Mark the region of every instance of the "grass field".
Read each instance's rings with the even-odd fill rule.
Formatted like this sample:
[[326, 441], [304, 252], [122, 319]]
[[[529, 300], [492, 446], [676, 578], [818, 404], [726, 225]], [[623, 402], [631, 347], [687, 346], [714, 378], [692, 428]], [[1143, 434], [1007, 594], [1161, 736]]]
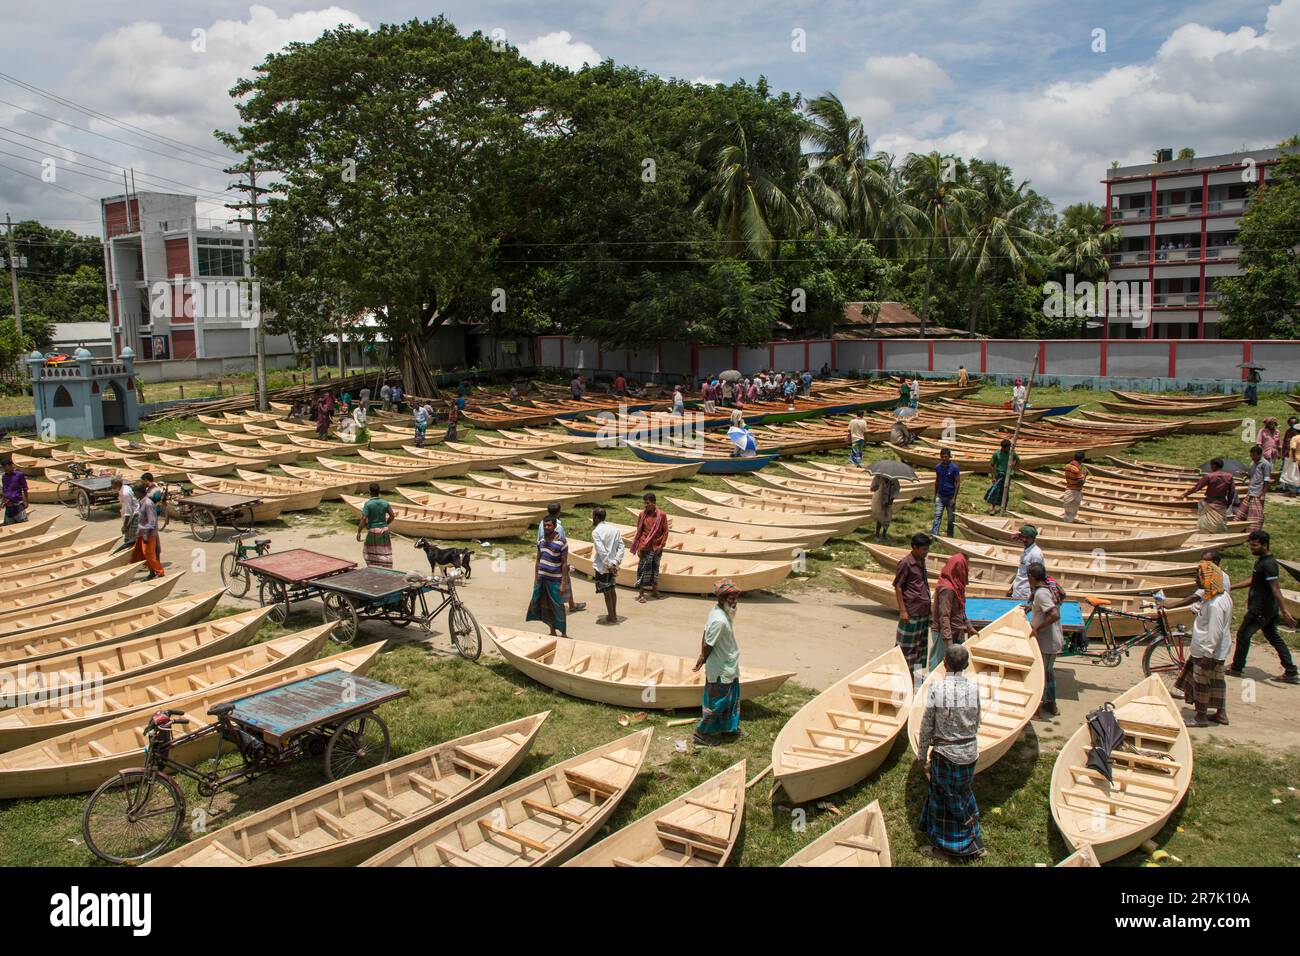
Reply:
[[[657, 729], [647, 771], [612, 820], [614, 828], [635, 819], [744, 756], [751, 776], [769, 763], [772, 740], [782, 725], [814, 692], [795, 685], [741, 707], [748, 739], [721, 749], [685, 753], [691, 726], [667, 727], [666, 722], [692, 713], [639, 715], [558, 695], [527, 680], [497, 659], [472, 665], [413, 643], [391, 647], [370, 675], [411, 689], [411, 696], [386, 708], [397, 754], [548, 708], [552, 713], [521, 775], [644, 726]], [[1218, 742], [1212, 734], [1197, 737], [1196, 770], [1190, 795], [1156, 840], [1188, 866], [1295, 866], [1300, 854], [1300, 752], [1274, 756]], [[878, 798], [887, 817], [895, 865], [930, 865], [923, 837], [914, 829], [926, 783], [902, 741], [880, 771], [866, 782], [817, 805], [796, 809], [770, 804], [766, 779], [750, 791], [743, 842], [734, 860], [743, 865], [777, 865], [845, 815]], [[1054, 863], [1069, 853], [1051, 822], [1046, 792], [1059, 737], [1039, 738], [1032, 728], [1004, 759], [975, 780], [989, 854], [980, 865], [1028, 866]], [[0, 862], [18, 865], [83, 865], [92, 859], [79, 840], [84, 795], [0, 804]], [[323, 782], [318, 765], [308, 764], [220, 795], [215, 806], [227, 813], [217, 826]], [[844, 589], [835, 567], [872, 567], [861, 542], [868, 536], [855, 534], [809, 554], [808, 572], [786, 582], [780, 590], [814, 600], [817, 589]], [[1132, 457], [1194, 465], [1214, 456], [1246, 458], [1248, 435], [1235, 432], [1222, 435], [1177, 437], [1135, 446]], [[1276, 553], [1289, 558], [1300, 527], [1300, 509], [1279, 501], [1269, 505], [1266, 526], [1274, 535]], [[333, 503], [312, 514], [287, 519], [325, 537], [355, 525], [345, 507]], [[898, 545], [931, 522], [929, 500], [902, 507], [889, 536]], [[1034, 404], [1095, 404], [1105, 393], [1038, 389]], [[655, 490], [671, 515], [670, 497], [689, 497], [690, 484], [725, 489], [719, 478], [699, 477]], [[987, 479], [975, 476], [963, 483], [960, 507], [981, 514]], [[591, 529], [588, 506], [564, 513], [569, 536], [584, 539]], [[1279, 399], [1269, 398], [1238, 414], [1284, 418], [1290, 409]], [[1249, 573], [1250, 557], [1239, 547], [1224, 562], [1235, 581]], [[490, 544], [514, 556], [532, 553], [531, 534]], [[631, 519], [621, 508], [640, 506], [636, 494], [605, 504], [612, 517]], [[291, 617], [287, 629], [315, 625], [315, 613]], [[979, 399], [1005, 400], [1005, 389], [985, 388]], [[1122, 865], [1142, 865], [1146, 856], [1135, 852]], [[286, 628], [266, 628], [258, 639], [274, 637]], [[189, 788], [192, 807], [207, 805]], [[175, 424], [149, 430], [170, 435]], [[868, 449], [868, 458], [882, 457], [880, 449]]]

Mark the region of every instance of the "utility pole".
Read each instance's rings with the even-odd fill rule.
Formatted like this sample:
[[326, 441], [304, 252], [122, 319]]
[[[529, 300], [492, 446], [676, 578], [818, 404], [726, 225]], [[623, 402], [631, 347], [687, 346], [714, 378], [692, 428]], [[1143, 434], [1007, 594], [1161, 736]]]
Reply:
[[1034, 360], [1024, 402], [1017, 416], [1010, 449], [1005, 480], [1003, 486], [999, 510], [1000, 515], [1005, 513], [1009, 499], [1016, 454], [1016, 448], [1025, 411], [1028, 407], [1038, 369], [1040, 355], [1036, 354]]
[[8, 261], [11, 283], [16, 331], [21, 336], [23, 330], [20, 303], [17, 269], [18, 267], [13, 239], [14, 231], [11, 216], [7, 212], [6, 217], [7, 233]]
[[[226, 204], [229, 209], [250, 209], [249, 219], [241, 218], [234, 221], [250, 225], [252, 251], [254, 258], [258, 251], [257, 227], [259, 222], [260, 196], [272, 190], [257, 186], [257, 174], [271, 170], [258, 168], [251, 156], [245, 166], [226, 169], [227, 173], [233, 175], [243, 174], [247, 176], [247, 182], [232, 184], [227, 188], [248, 193], [248, 200], [240, 203]], [[259, 308], [255, 330], [256, 378], [257, 408], [264, 412], [268, 410], [265, 355], [265, 331]], [[251, 262], [247, 273], [251, 279], [253, 274]]]

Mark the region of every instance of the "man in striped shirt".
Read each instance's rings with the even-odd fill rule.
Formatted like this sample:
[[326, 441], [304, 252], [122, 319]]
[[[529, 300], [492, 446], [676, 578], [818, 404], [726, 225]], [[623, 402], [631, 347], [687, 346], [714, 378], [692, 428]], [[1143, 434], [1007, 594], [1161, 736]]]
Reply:
[[556, 534], [556, 519], [548, 515], [543, 521], [543, 541], [538, 545], [535, 566], [535, 586], [525, 620], [540, 620], [548, 625], [550, 636], [567, 636], [566, 627], [565, 598], [569, 596], [569, 570], [567, 542]]
[[1076, 450], [1072, 461], [1065, 466], [1064, 473], [1065, 486], [1066, 490], [1063, 500], [1064, 521], [1072, 523], [1077, 520], [1077, 514], [1082, 502], [1083, 491], [1090, 472], [1084, 467], [1085, 452]]

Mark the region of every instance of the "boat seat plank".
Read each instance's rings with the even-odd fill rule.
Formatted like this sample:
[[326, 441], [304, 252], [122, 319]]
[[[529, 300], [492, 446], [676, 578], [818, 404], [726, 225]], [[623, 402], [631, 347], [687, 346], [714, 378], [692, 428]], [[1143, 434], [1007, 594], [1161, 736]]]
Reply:
[[[1125, 771], [1119, 768], [1112, 768], [1115, 783], [1123, 793], [1129, 793], [1130, 787], [1139, 787], [1173, 795], [1179, 793], [1181, 788], [1170, 783], [1167, 779], [1135, 771]], [[1105, 775], [1090, 767], [1075, 767], [1070, 768], [1072, 775], [1099, 782], [1106, 781]], [[1157, 799], [1155, 796], [1146, 799]]]
[[1162, 803], [1153, 807], [1108, 795], [1094, 790], [1080, 789], [1076, 787], [1061, 791], [1062, 795], [1066, 795], [1131, 811], [1150, 816], [1159, 816], [1168, 810], [1168, 804]]
[[550, 815], [565, 821], [580, 824], [584, 822], [585, 818], [581, 816], [529, 798], [521, 800], [522, 805], [539, 813]]
[[500, 836], [518, 843], [523, 847], [541, 853], [548, 853], [550, 848], [547, 844], [520, 833], [516, 829], [496, 827], [489, 821], [485, 819], [480, 819], [477, 824], [485, 833], [491, 836]]
[[300, 848], [297, 844], [274, 829], [271, 828], [266, 830], [263, 834], [274, 851], [279, 854], [285, 854], [297, 852]]
[[350, 830], [343, 821], [322, 808], [318, 808], [313, 811], [321, 824], [333, 832], [341, 839], [354, 839], [357, 835]]
[[391, 802], [380, 794], [368, 788], [361, 791], [362, 797], [367, 803], [376, 807], [393, 821], [400, 820], [405, 817]]
[[450, 795], [438, 789], [434, 783], [415, 771], [410, 771], [407, 775], [409, 782], [418, 789], [424, 792], [430, 797], [439, 802], [445, 800]]

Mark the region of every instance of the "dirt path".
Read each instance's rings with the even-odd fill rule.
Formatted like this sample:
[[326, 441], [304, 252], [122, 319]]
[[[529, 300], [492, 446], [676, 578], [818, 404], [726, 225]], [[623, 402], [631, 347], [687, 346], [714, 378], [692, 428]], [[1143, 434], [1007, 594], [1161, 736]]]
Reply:
[[[753, 595], [742, 600], [736, 626], [744, 661], [752, 666], [793, 670], [799, 683], [821, 689], [893, 644], [897, 616], [856, 595], [811, 589], [792, 595]], [[569, 616], [569, 634], [573, 637], [694, 657], [711, 603], [709, 598], [672, 595], [643, 605], [635, 602], [635, 592], [619, 588], [620, 623], [612, 627], [596, 623], [604, 605], [589, 581], [575, 576], [575, 591], [588, 610]], [[1252, 648], [1246, 680], [1228, 678], [1230, 726], [1192, 730], [1194, 741], [1240, 742], [1274, 753], [1300, 748], [1300, 723], [1294, 719], [1300, 700], [1300, 687], [1268, 681], [1281, 670], [1271, 647], [1261, 644]], [[1035, 724], [1041, 740], [1058, 745], [1081, 724], [1086, 713], [1141, 679], [1140, 655], [1135, 654], [1112, 669], [1077, 658], [1061, 661], [1057, 668], [1059, 719]], [[482, 626], [499, 625], [545, 632], [541, 624], [523, 621], [532, 585], [532, 559], [493, 557], [490, 547], [475, 547], [474, 572], [463, 596]], [[193, 540], [184, 525], [175, 521], [162, 536], [163, 563], [169, 572], [188, 571], [180, 592], [196, 592], [221, 586], [218, 561], [229, 548], [224, 530], [208, 545]], [[291, 528], [268, 532], [275, 550], [303, 547], [361, 561], [361, 547], [349, 533], [290, 516]], [[396, 567], [427, 572], [425, 557], [400, 539], [395, 544]], [[115, 533], [116, 521], [106, 512], [92, 519], [82, 538], [92, 541]], [[379, 622], [365, 622], [367, 634], [408, 641], [416, 634]], [[36, 516], [59, 511], [56, 530], [83, 523], [74, 511], [49, 505], [36, 505]], [[224, 604], [246, 608], [256, 600], [255, 590], [245, 600], [225, 599]], [[436, 648], [449, 648], [444, 628], [431, 637]], [[484, 655], [496, 653], [486, 636]], [[306, 607], [318, 614], [318, 604]]]

